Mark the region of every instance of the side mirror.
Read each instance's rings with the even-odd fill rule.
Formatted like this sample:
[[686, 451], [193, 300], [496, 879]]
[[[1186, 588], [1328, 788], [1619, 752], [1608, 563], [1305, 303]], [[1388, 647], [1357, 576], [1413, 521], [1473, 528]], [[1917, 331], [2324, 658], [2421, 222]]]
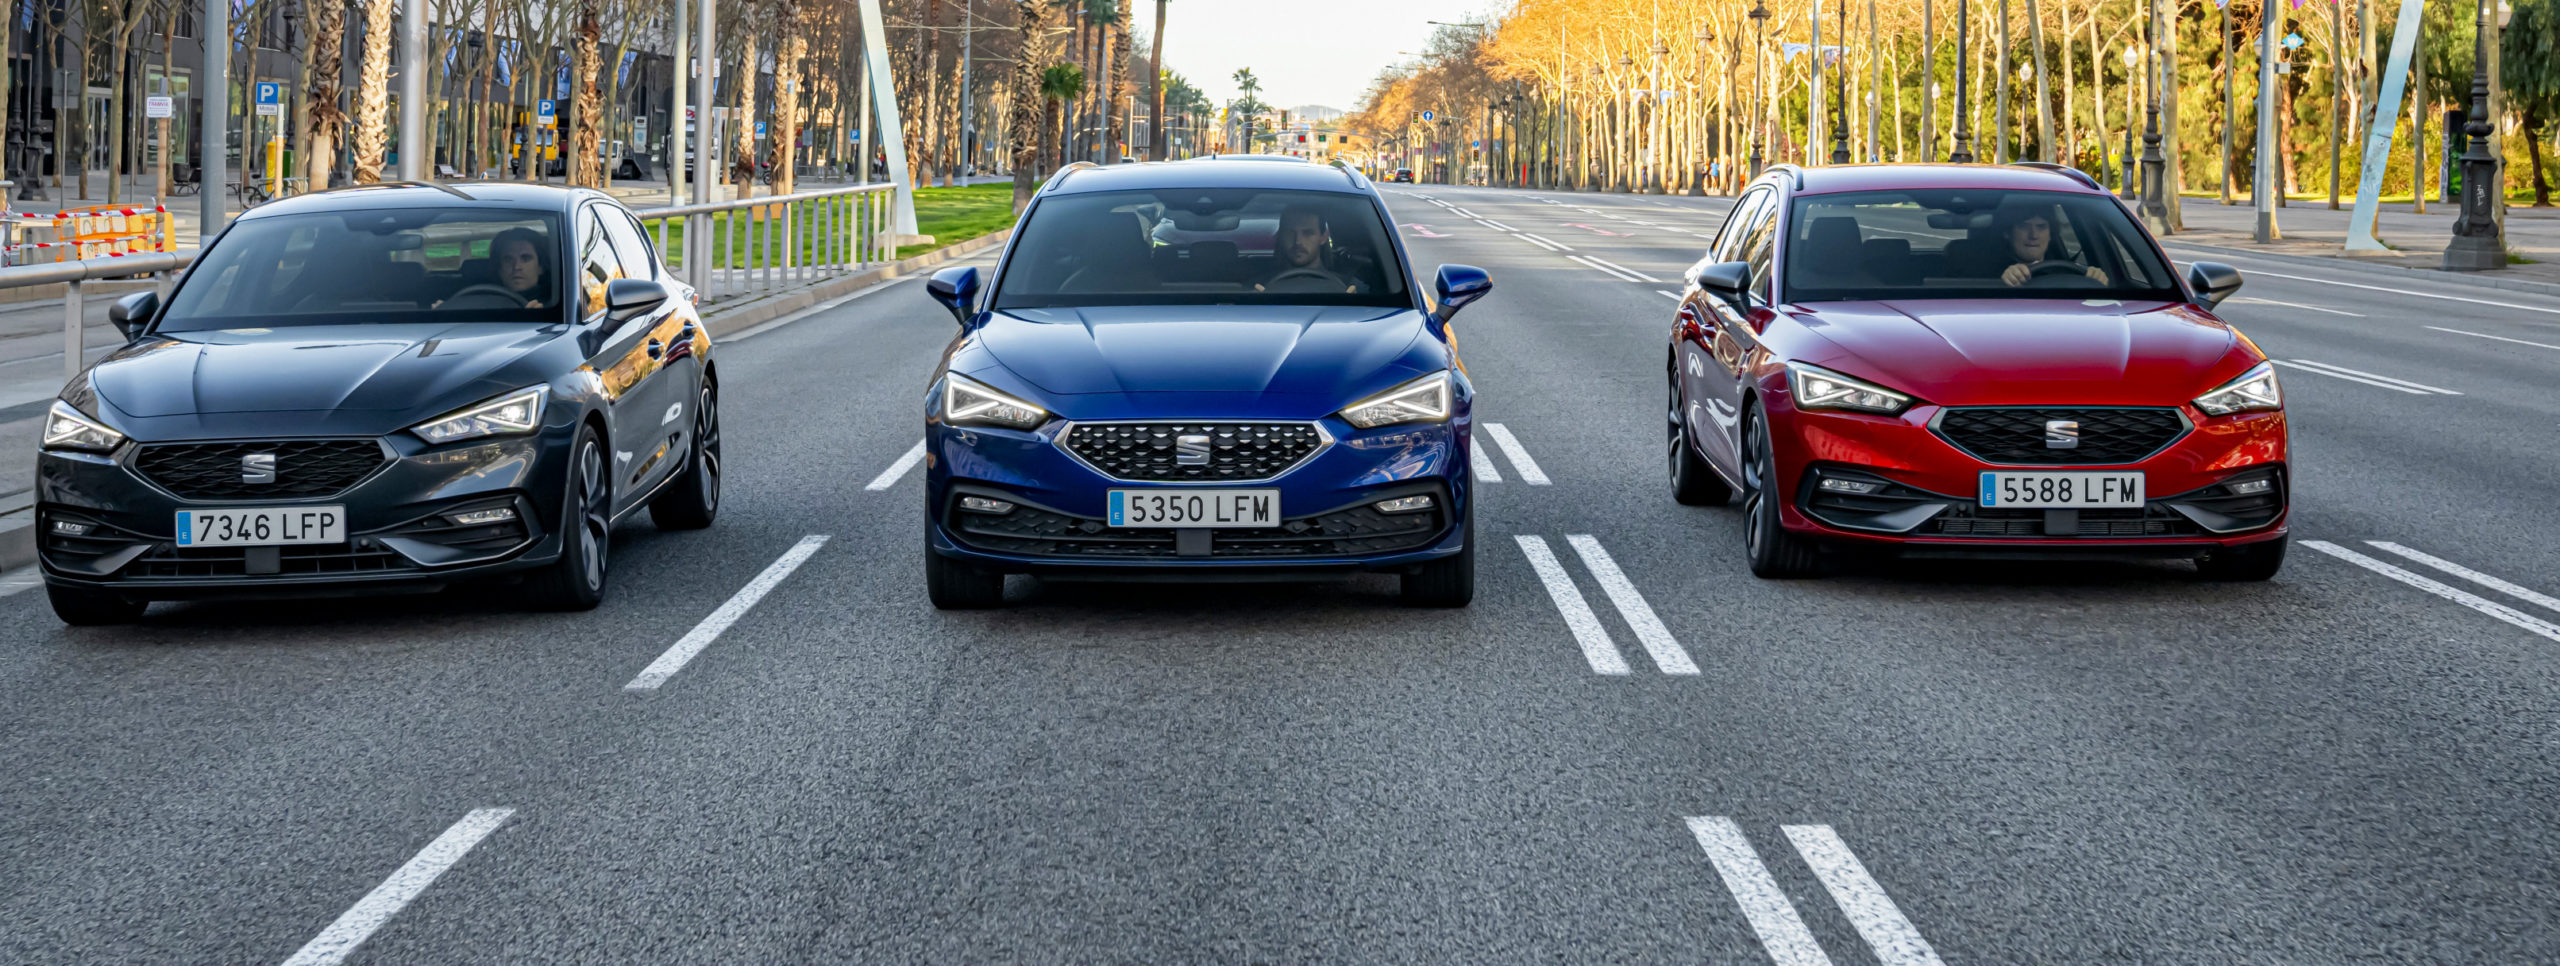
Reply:
[[1748, 262], [1735, 261], [1718, 263], [1707, 266], [1698, 273], [1699, 286], [1713, 296], [1723, 300], [1739, 309], [1747, 307], [1747, 296], [1750, 285], [1751, 268]]
[[108, 318], [129, 341], [137, 336], [142, 327], [148, 323], [158, 307], [158, 294], [154, 291], [140, 291], [120, 297], [110, 304], [107, 310]]
[[2189, 286], [2205, 307], [2209, 309], [2217, 306], [2241, 288], [2244, 280], [2238, 270], [2224, 263], [2199, 261], [2190, 263], [2186, 276]]
[[940, 270], [929, 277], [926, 287], [932, 298], [946, 307], [960, 325], [967, 326], [979, 289], [979, 273], [976, 267], [956, 267]]
[[605, 300], [608, 318], [616, 324], [651, 313], [667, 301], [672, 295], [664, 284], [654, 279], [614, 279], [607, 283]]
[[1439, 317], [1445, 322], [1460, 309], [1490, 293], [1494, 287], [1489, 276], [1483, 269], [1472, 266], [1456, 264], [1444, 264], [1438, 269], [1435, 284], [1435, 291], [1439, 304]]

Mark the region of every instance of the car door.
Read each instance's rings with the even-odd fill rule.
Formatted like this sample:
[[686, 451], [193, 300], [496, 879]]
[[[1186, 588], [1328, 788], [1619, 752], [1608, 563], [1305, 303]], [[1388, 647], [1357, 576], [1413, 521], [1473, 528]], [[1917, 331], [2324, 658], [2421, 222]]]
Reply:
[[1740, 308], [1721, 298], [1707, 299], [1718, 323], [1706, 335], [1699, 396], [1708, 418], [1697, 425], [1706, 457], [1741, 479], [1741, 407], [1749, 372], [1744, 361], [1754, 328], [1753, 315], [1765, 304], [1774, 225], [1778, 201], [1775, 189], [1759, 188], [1749, 211], [1743, 212], [1720, 250], [1719, 260], [1748, 262], [1753, 265], [1750, 308]]
[[641, 497], [663, 472], [666, 452], [663, 434], [656, 430], [666, 394], [665, 380], [659, 379], [663, 346], [651, 344], [652, 326], [646, 317], [615, 324], [605, 309], [606, 287], [612, 280], [623, 277], [622, 266], [592, 205], [583, 207], [576, 213], [571, 254], [577, 268], [573, 282], [582, 324], [601, 334], [599, 348], [590, 358], [608, 399], [616, 513]]
[[630, 323], [649, 327], [648, 343], [658, 346], [656, 361], [660, 370], [653, 378], [662, 397], [655, 430], [671, 448], [671, 463], [663, 467], [669, 472], [680, 471], [685, 454], [690, 454], [694, 412], [703, 378], [703, 355], [709, 339], [689, 301], [681, 298], [674, 280], [667, 277], [653, 249], [635, 218], [619, 205], [599, 202], [593, 208], [627, 278], [657, 280], [670, 289], [670, 299], [644, 319]]

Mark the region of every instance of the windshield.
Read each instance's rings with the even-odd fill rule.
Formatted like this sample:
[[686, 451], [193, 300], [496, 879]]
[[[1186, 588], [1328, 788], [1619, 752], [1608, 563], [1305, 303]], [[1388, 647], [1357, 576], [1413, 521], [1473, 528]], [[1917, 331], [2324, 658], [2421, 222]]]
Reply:
[[992, 309], [1011, 309], [1113, 305], [1249, 304], [1411, 306], [1405, 275], [1376, 208], [1366, 196], [1331, 192], [1190, 188], [1059, 195], [1043, 200], [1028, 219], [1000, 280]]
[[2112, 197], [2064, 192], [1936, 189], [1803, 196], [1793, 201], [1785, 259], [1786, 301], [1934, 298], [2060, 298], [2177, 299], [2182, 297], [2163, 262], [2125, 210]]
[[559, 215], [550, 212], [470, 208], [366, 209], [241, 220], [194, 264], [156, 328], [164, 332], [286, 325], [409, 322], [469, 313], [469, 321], [546, 322], [562, 319], [558, 259]]

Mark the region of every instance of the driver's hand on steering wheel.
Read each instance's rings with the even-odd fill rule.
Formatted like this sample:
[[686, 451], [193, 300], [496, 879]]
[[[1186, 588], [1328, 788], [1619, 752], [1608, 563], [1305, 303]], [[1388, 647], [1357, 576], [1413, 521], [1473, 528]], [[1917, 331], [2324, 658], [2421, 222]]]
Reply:
[[2032, 275], [2031, 267], [2026, 263], [2009, 265], [2001, 274], [2001, 279], [2006, 285], [2014, 287], [2024, 284]]
[[2109, 277], [2100, 267], [2090, 266], [2085, 270], [2084, 274], [2101, 285], [2111, 284]]

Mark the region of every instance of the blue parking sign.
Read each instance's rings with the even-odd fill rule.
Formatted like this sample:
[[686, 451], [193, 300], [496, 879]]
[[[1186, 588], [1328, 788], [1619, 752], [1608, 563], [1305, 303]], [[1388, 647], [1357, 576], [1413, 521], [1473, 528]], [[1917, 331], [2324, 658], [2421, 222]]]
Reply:
[[535, 114], [535, 124], [540, 127], [551, 127], [556, 126], [557, 118], [557, 101], [552, 99], [539, 99], [537, 103]]
[[262, 116], [281, 116], [281, 82], [257, 82], [254, 89], [255, 114]]

